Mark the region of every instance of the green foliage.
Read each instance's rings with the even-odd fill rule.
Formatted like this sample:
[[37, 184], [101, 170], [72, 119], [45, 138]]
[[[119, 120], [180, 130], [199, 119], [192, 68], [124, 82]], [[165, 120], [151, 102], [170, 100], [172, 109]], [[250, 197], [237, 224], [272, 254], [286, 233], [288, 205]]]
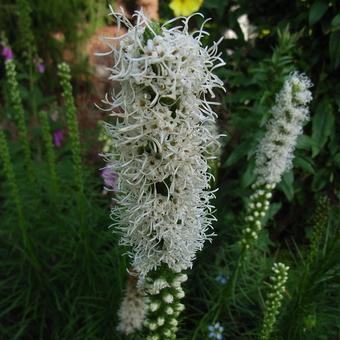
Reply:
[[[220, 49], [227, 66], [215, 72], [225, 81], [228, 94], [217, 93], [220, 132], [226, 134], [217, 175], [216, 214], [218, 220], [214, 227], [218, 236], [199, 254], [189, 278], [183, 303], [187, 308], [179, 318], [178, 339], [208, 339], [208, 326], [218, 321], [224, 326], [223, 339], [338, 339], [340, 332], [340, 278], [339, 189], [340, 159], [339, 135], [340, 87], [338, 76], [340, 64], [340, 10], [338, 1], [297, 1], [261, 0], [254, 2], [239, 0], [227, 1], [205, 0], [200, 10], [205, 16], [214, 18], [205, 26], [210, 35], [205, 38], [208, 45], [231, 29], [235, 37], [222, 40]], [[0, 273], [0, 299], [0, 339], [125, 339], [116, 330], [118, 310], [125, 284], [127, 263], [117, 242], [117, 234], [109, 234], [109, 198], [103, 195], [98, 169], [103, 165], [85, 156], [94, 148], [88, 145], [87, 134], [81, 131], [81, 143], [74, 99], [69, 66], [58, 66], [65, 106], [56, 108], [52, 106], [56, 79], [53, 65], [59, 63], [66, 49], [75, 54], [75, 69], [81, 69], [81, 47], [86, 38], [103, 19], [103, 6], [94, 0], [54, 1], [4, 0], [0, 5], [0, 30], [5, 32], [15, 53], [15, 61], [6, 62], [0, 72], [8, 81], [2, 81], [0, 148]], [[243, 211], [253, 216], [259, 202], [250, 200], [253, 190], [256, 147], [263, 136], [276, 94], [288, 74], [295, 69], [306, 73], [314, 83], [310, 122], [299, 139], [292, 170], [285, 175], [273, 194], [269, 208], [260, 223], [263, 228], [254, 241], [255, 221], [247, 221], [246, 232]], [[289, 280], [277, 290], [269, 279], [273, 262], [289, 263]], [[34, 72], [33, 59], [36, 53], [52, 66], [42, 77]], [[60, 150], [52, 144], [52, 134], [56, 127], [69, 130]], [[172, 15], [166, 0], [160, 3], [162, 23]], [[161, 277], [171, 281], [175, 273], [154, 272], [153, 280]], [[251, 27], [246, 32], [238, 17], [247, 14]], [[246, 237], [251, 245], [246, 257], [239, 241]], [[156, 309], [149, 314], [150, 321], [163, 323]], [[194, 16], [191, 29], [201, 26], [202, 19]], [[56, 109], [61, 117], [57, 123], [49, 119]], [[278, 315], [275, 311], [284, 293], [284, 302]], [[143, 339], [144, 334], [131, 335], [128, 339]], [[164, 292], [152, 297], [155, 301], [163, 299]], [[34, 179], [34, 188], [28, 181], [28, 175]], [[174, 287], [168, 287], [168, 292], [176, 294]], [[90, 137], [91, 142], [97, 138], [97, 133]], [[173, 319], [165, 316], [164, 323]], [[27, 69], [27, 55], [31, 60]], [[182, 308], [176, 297], [177, 308]]]
[[[35, 191], [27, 181], [27, 172], [22, 163], [21, 148], [22, 142], [10, 141], [9, 146], [13, 157], [12, 161], [2, 127], [0, 133], [0, 197], [2, 216], [0, 223], [1, 248], [0, 257], [1, 284], [0, 303], [2, 326], [0, 330], [0, 339], [85, 339], [112, 339], [112, 334], [116, 334], [116, 313], [123, 289], [126, 264], [115, 244], [116, 238], [106, 231], [109, 224], [108, 210], [109, 200], [101, 195], [101, 185], [96, 167], [88, 165], [84, 171], [84, 176], [87, 180], [82, 197], [81, 210], [73, 208], [79, 203], [75, 191], [70, 189], [78, 186], [78, 179], [72, 175], [72, 157], [68, 151], [68, 145], [57, 152], [52, 144], [47, 114], [42, 111], [39, 115], [41, 125], [38, 129], [38, 138], [31, 138], [30, 146], [34, 152], [32, 162], [33, 170], [36, 175]], [[10, 122], [6, 121], [2, 126], [10, 126]], [[54, 186], [53, 181], [57, 178], [58, 186]], [[50, 193], [53, 186], [53, 200]], [[32, 135], [35, 130], [27, 130]], [[71, 88], [67, 96], [72, 95]], [[21, 112], [24, 107], [20, 104]]]

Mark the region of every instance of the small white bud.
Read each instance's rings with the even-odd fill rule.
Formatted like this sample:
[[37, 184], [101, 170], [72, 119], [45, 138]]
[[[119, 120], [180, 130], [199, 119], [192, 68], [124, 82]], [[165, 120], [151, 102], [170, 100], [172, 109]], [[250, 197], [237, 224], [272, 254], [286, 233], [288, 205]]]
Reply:
[[164, 295], [163, 298], [164, 302], [168, 303], [168, 304], [172, 303], [174, 299], [173, 295], [172, 295], [168, 293]]

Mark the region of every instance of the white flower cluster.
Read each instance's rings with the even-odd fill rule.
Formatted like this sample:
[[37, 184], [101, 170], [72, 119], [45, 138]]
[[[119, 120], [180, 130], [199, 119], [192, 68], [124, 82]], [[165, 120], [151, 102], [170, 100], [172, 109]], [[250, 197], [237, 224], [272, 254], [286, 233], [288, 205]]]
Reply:
[[266, 134], [260, 143], [256, 157], [256, 165], [255, 172], [260, 183], [276, 184], [280, 182], [281, 177], [284, 172], [291, 168], [292, 164], [294, 150], [298, 136], [302, 133], [302, 128], [304, 124], [309, 118], [309, 111], [307, 104], [313, 99], [309, 89], [312, 85], [311, 81], [304, 75], [295, 72], [286, 80], [282, 89], [276, 97], [276, 104], [272, 109], [273, 117], [269, 120]]
[[110, 105], [109, 110], [119, 110], [117, 124], [107, 126], [107, 130], [113, 141], [117, 154], [105, 155], [111, 167], [119, 176], [117, 203], [113, 211], [117, 228], [122, 233], [121, 244], [131, 247], [132, 264], [142, 280], [147, 273], [165, 263], [176, 272], [191, 267], [196, 252], [202, 248], [204, 241], [208, 238], [207, 231], [211, 228], [213, 207], [209, 202], [214, 196], [209, 187], [208, 159], [213, 157], [209, 152], [218, 142], [218, 137], [209, 126], [215, 123], [216, 115], [211, 108], [214, 88], [223, 88], [223, 82], [212, 73], [213, 69], [224, 64], [217, 51], [218, 42], [209, 48], [202, 47], [200, 40], [203, 35], [208, 34], [201, 29], [192, 33], [188, 32], [189, 18], [179, 18], [180, 22], [179, 26], [168, 28], [175, 20], [160, 26], [151, 22], [139, 11], [134, 16], [136, 23], [134, 27], [122, 14], [112, 13], [119, 25], [122, 21], [128, 29], [127, 33], [114, 39], [119, 39], [119, 48], [116, 43], [111, 46], [115, 64], [112, 68], [110, 79], [120, 83], [120, 91], [111, 98], [105, 97], [104, 103]]
[[131, 334], [138, 330], [142, 329], [143, 325], [146, 315], [146, 307], [145, 298], [142, 292], [137, 289], [136, 285], [136, 281], [130, 278], [127, 282], [127, 286], [124, 298], [121, 304], [120, 308], [118, 312], [119, 322], [117, 330], [127, 335]]

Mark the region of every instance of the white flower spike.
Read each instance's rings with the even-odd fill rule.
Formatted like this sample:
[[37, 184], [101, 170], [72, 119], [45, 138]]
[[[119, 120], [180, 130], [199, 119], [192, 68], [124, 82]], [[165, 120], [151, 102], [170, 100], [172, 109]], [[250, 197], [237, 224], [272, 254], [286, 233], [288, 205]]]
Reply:
[[127, 28], [127, 33], [119, 37], [109, 39], [119, 40], [119, 48], [116, 43], [110, 45], [115, 62], [109, 79], [120, 82], [120, 90], [109, 99], [107, 95], [103, 103], [109, 106], [109, 110], [120, 110], [112, 115], [119, 116], [115, 125], [107, 125], [107, 130], [118, 154], [107, 154], [106, 158], [112, 168], [118, 175], [118, 189], [117, 202], [113, 211], [116, 229], [121, 233], [121, 244], [129, 246], [132, 264], [141, 279], [164, 262], [172, 271], [179, 272], [191, 267], [197, 251], [202, 249], [204, 242], [212, 236], [211, 229], [213, 206], [208, 202], [215, 196], [208, 185], [212, 176], [208, 172], [208, 160], [214, 157], [211, 152], [218, 143], [218, 136], [212, 132], [211, 125], [215, 124], [216, 115], [212, 109], [215, 88], [223, 88], [223, 83], [212, 71], [217, 67], [225, 65], [217, 51], [218, 43], [214, 43], [210, 48], [203, 47], [200, 40], [207, 33], [201, 29], [192, 33], [187, 32], [190, 18], [178, 18], [179, 26], [167, 28], [176, 22], [175, 19], [161, 26], [149, 21], [140, 10], [133, 17], [137, 24], [133, 26], [123, 14], [111, 12], [118, 24], [123, 23]]
[[309, 88], [313, 85], [307, 76], [293, 72], [286, 81], [282, 89], [276, 97], [276, 104], [272, 109], [273, 117], [269, 120], [266, 134], [261, 141], [257, 152], [255, 173], [258, 177], [258, 182], [262, 184], [266, 183], [275, 185], [279, 183], [284, 172], [290, 169], [292, 165], [293, 155], [298, 136], [302, 134], [303, 125], [309, 120], [309, 110], [307, 106], [312, 99], [312, 95]]

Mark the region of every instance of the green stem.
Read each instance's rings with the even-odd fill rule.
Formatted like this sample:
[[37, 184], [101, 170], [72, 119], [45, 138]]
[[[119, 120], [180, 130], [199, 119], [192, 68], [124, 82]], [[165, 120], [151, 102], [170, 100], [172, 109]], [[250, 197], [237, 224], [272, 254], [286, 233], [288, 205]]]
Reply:
[[41, 111], [39, 114], [40, 121], [42, 126], [42, 134], [43, 139], [46, 149], [47, 158], [50, 174], [51, 191], [53, 200], [55, 203], [58, 190], [58, 178], [56, 170], [56, 158], [53, 146], [52, 138], [47, 114], [45, 111]]

